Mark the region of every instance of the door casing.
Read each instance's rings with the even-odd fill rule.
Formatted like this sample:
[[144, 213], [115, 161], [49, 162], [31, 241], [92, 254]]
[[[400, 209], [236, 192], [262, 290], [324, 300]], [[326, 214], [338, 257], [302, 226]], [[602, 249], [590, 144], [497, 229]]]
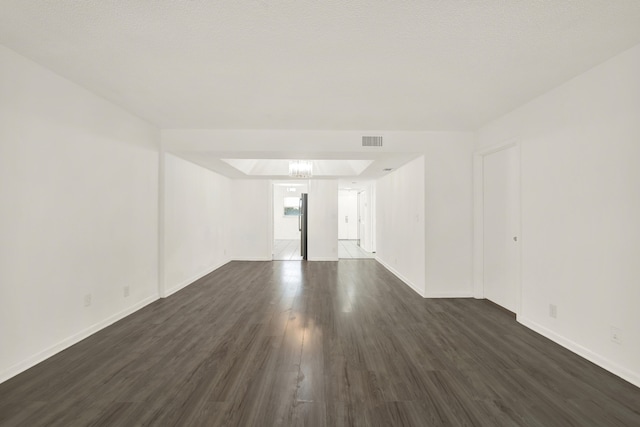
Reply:
[[474, 206], [473, 210], [474, 224], [473, 249], [473, 279], [474, 297], [480, 299], [485, 298], [484, 268], [484, 247], [485, 243], [484, 234], [484, 161], [486, 156], [508, 149], [515, 149], [515, 163], [512, 177], [518, 182], [514, 183], [516, 190], [515, 202], [513, 235], [519, 239], [515, 245], [515, 287], [516, 297], [515, 312], [516, 316], [521, 315], [521, 300], [522, 296], [521, 281], [521, 249], [523, 238], [521, 231], [521, 164], [520, 157], [521, 147], [519, 141], [511, 141], [474, 152], [473, 162], [474, 192]]

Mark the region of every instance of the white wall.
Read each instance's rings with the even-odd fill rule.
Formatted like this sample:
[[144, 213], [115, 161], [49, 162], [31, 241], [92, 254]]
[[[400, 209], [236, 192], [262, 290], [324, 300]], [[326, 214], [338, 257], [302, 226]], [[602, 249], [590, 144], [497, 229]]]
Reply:
[[376, 183], [376, 259], [410, 286], [423, 297], [426, 293], [425, 282], [425, 229], [424, 225], [425, 211], [425, 159], [421, 156], [380, 179]]
[[338, 261], [338, 224], [337, 220], [338, 202], [338, 180], [324, 180], [314, 179], [309, 181], [308, 206], [309, 211], [308, 226], [308, 261]]
[[232, 180], [231, 192], [232, 196], [231, 211], [231, 220], [233, 225], [231, 238], [232, 258], [236, 260], [272, 260], [272, 247], [271, 228], [272, 218], [270, 214], [272, 209], [271, 192], [271, 183], [267, 180]]
[[[5, 48], [0, 46], [0, 380], [7, 379], [145, 305], [157, 298], [158, 161], [157, 146], [160, 134], [154, 127], [72, 83]], [[84, 307], [85, 297], [91, 294], [91, 306]], [[124, 297], [124, 286], [130, 286], [130, 296]]]
[[301, 193], [307, 192], [307, 186], [292, 186], [289, 188], [295, 188], [296, 192], [287, 192], [288, 187], [280, 185], [273, 185], [273, 217], [274, 239], [295, 240], [300, 240], [299, 221], [299, 216], [284, 216], [284, 197], [294, 197], [299, 198]]
[[[526, 325], [640, 386], [640, 267], [640, 153], [640, 46], [636, 46], [568, 82], [481, 129], [478, 135], [478, 149], [516, 139], [521, 145], [522, 274], [522, 313], [519, 320]], [[621, 344], [611, 342], [611, 326], [621, 329]], [[549, 317], [549, 304], [557, 304], [557, 319]]]
[[473, 295], [472, 272], [472, 161], [473, 139], [464, 135], [442, 140], [425, 140], [421, 147], [425, 155], [377, 181], [375, 189], [376, 239], [377, 259], [423, 296], [432, 298], [447, 297], [469, 297]]
[[166, 152], [164, 170], [164, 296], [168, 296], [231, 260], [231, 227], [232, 184], [230, 179], [170, 154]]
[[424, 190], [425, 212], [425, 223], [426, 297], [469, 297], [473, 295], [472, 271], [472, 234], [473, 230], [472, 201], [472, 162], [473, 140], [469, 138], [462, 138], [456, 141], [441, 143], [430, 142], [425, 144]]

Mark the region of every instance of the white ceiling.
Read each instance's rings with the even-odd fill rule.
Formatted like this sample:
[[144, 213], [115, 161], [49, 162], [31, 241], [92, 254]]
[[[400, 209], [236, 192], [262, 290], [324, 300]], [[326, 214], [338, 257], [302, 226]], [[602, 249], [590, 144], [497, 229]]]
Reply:
[[261, 129], [303, 129], [472, 130], [640, 42], [640, 0], [501, 0], [455, 1], [433, 0], [396, 1], [380, 0], [321, 1], [311, 0], [161, 1], [83, 0], [0, 0], [0, 43], [28, 57], [164, 129], [174, 128]]

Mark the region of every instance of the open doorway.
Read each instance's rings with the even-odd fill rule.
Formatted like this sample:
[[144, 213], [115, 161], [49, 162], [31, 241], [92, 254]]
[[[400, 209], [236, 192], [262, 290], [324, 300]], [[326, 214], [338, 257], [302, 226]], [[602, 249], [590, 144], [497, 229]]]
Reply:
[[300, 203], [301, 195], [308, 193], [308, 183], [305, 181], [273, 181], [273, 260], [303, 260], [303, 255], [301, 249], [301, 237], [300, 225], [301, 218], [300, 213]]
[[341, 183], [338, 193], [338, 257], [342, 259], [357, 258], [375, 258], [375, 250], [372, 245], [373, 226], [372, 191], [372, 183], [359, 184], [352, 182], [346, 185]]

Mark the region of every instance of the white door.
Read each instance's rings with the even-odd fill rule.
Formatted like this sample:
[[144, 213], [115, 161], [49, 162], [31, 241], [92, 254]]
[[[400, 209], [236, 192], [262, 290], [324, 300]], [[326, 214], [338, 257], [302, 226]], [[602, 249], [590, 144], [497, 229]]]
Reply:
[[518, 284], [517, 280], [518, 268], [518, 234], [519, 212], [518, 208], [519, 190], [518, 148], [511, 147], [483, 156], [483, 244], [484, 262], [483, 269], [484, 297], [513, 312], [517, 312]]
[[367, 198], [367, 193], [364, 191], [358, 193], [358, 245], [363, 248], [368, 247], [368, 243], [366, 234], [365, 229], [366, 220]]
[[342, 240], [353, 240], [357, 239], [358, 228], [357, 224], [357, 192], [346, 190], [339, 190], [338, 209], [338, 237]]

